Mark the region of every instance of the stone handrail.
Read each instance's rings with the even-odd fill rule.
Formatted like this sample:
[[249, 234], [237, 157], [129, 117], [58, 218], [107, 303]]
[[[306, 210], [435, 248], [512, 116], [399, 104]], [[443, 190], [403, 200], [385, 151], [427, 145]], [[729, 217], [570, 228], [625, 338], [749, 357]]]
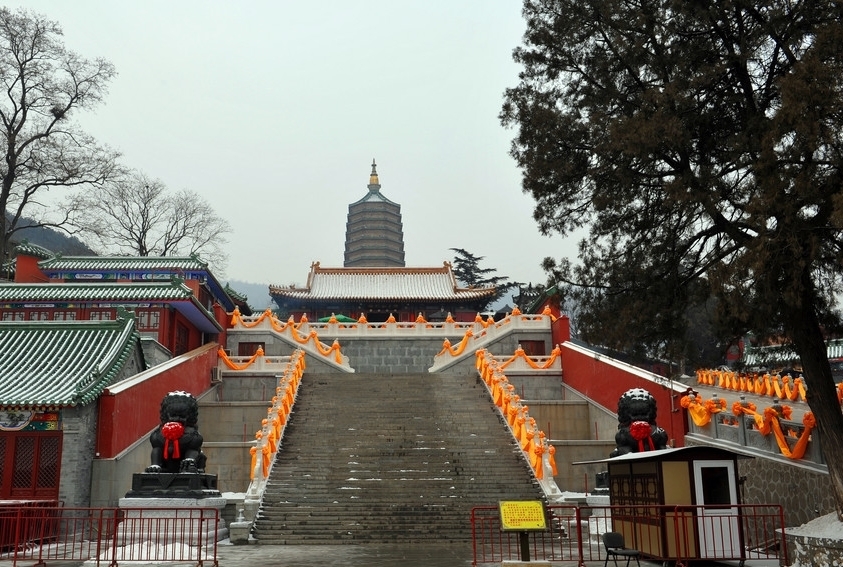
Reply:
[[267, 411], [267, 417], [261, 420], [260, 429], [256, 431], [254, 445], [250, 450], [252, 457], [250, 471], [250, 483], [246, 493], [244, 505], [249, 516], [248, 520], [252, 521], [259, 505], [279, 445], [287, 425], [287, 421], [298, 394], [298, 389], [305, 367], [305, 353], [299, 348], [289, 357], [273, 357], [277, 359], [287, 358], [283, 372], [278, 378], [278, 384]]
[[339, 343], [336, 339], [330, 347], [320, 341], [316, 330], [308, 327], [305, 319], [302, 323], [296, 324], [291, 320], [283, 324], [268, 310], [259, 316], [249, 317], [240, 316], [239, 310], [235, 309], [231, 316], [231, 328], [238, 330], [270, 331], [285, 338], [292, 344], [342, 371], [349, 372], [354, 372], [349, 363], [348, 357], [343, 354]]
[[313, 330], [324, 336], [337, 337], [371, 338], [382, 337], [404, 337], [415, 334], [446, 337], [463, 336], [470, 331], [475, 337], [482, 337], [486, 334], [493, 334], [512, 325], [522, 328], [547, 328], [552, 316], [548, 312], [527, 316], [515, 307], [512, 312], [498, 322], [490, 317], [484, 319], [478, 314], [473, 322], [456, 322], [450, 316], [443, 322], [430, 322], [419, 316], [414, 322], [398, 322], [392, 317], [385, 322], [372, 323], [361, 317], [357, 322], [340, 322], [334, 319], [327, 322], [311, 322], [303, 315], [298, 323], [291, 317], [283, 324], [269, 309], [259, 315], [243, 316], [236, 310], [232, 313], [231, 324], [233, 329], [262, 328], [272, 327], [278, 332], [295, 331], [298, 337], [308, 337]]
[[[525, 458], [530, 465], [546, 496], [551, 501], [560, 499], [562, 494], [555, 482], [554, 477], [557, 473], [555, 458], [555, 448], [548, 443], [545, 433], [537, 427], [535, 419], [529, 416], [529, 407], [521, 403], [520, 396], [514, 393], [515, 388], [503, 373], [503, 363], [483, 348], [475, 352], [476, 368], [487, 389], [492, 400], [497, 407], [512, 436], [521, 448]], [[513, 358], [522, 358], [523, 350], [520, 355], [517, 351]], [[557, 352], [557, 356], [547, 357], [551, 362], [559, 357]], [[539, 365], [537, 361], [531, 359], [532, 364]]]
[[792, 459], [783, 452], [782, 441], [786, 444], [785, 448], [792, 453], [797, 449], [797, 444], [808, 434], [807, 442], [799, 460], [803, 464], [809, 464], [821, 467], [826, 467], [819, 443], [812, 437], [818, 433], [801, 422], [782, 419], [778, 420], [778, 424], [784, 435], [780, 437], [774, 433], [765, 433], [758, 426], [753, 416], [734, 416], [724, 412], [716, 415], [704, 425], [698, 425], [689, 419], [689, 434], [708, 438], [721, 442], [729, 442], [744, 448], [783, 458]]
[[698, 369], [696, 373], [698, 383], [703, 385], [714, 386], [728, 390], [772, 397], [777, 399], [795, 401], [799, 400], [806, 401], [806, 389], [802, 376], [792, 378], [789, 374], [782, 376], [775, 374], [746, 373], [728, 370]]
[[[486, 327], [478, 332], [468, 329], [459, 343], [454, 347], [446, 337], [444, 341], [442, 350], [435, 356], [433, 365], [429, 368], [429, 372], [436, 372], [474, 353], [485, 345], [509, 332], [525, 330], [537, 330], [548, 331], [552, 322], [552, 316], [547, 309], [544, 313], [537, 315], [523, 315], [517, 309], [500, 321]], [[528, 362], [523, 350], [519, 349], [514, 356], [512, 371], [517, 370], [519, 365], [525, 370], [529, 368], [533, 370], [546, 370], [550, 368], [551, 362], [548, 368], [543, 368], [548, 359], [533, 359]], [[555, 349], [550, 358], [558, 359], [560, 352]], [[561, 370], [561, 360], [558, 367], [552, 370], [556, 372]]]
[[248, 369], [253, 371], [262, 372], [273, 372], [280, 373], [286, 370], [290, 361], [291, 356], [266, 356], [262, 349], [260, 347], [253, 356], [228, 356], [224, 351], [220, 349], [219, 354], [219, 362], [222, 367], [230, 370], [241, 371]]
[[[260, 315], [242, 316], [237, 309], [231, 314], [231, 329], [236, 330], [270, 330], [286, 338], [310, 353], [321, 356], [327, 361], [353, 373], [346, 356], [341, 353], [339, 338], [406, 338], [413, 335], [444, 338], [442, 351], [434, 357], [434, 362], [429, 371], [434, 372], [452, 364], [492, 341], [512, 331], [548, 331], [553, 319], [548, 309], [541, 314], [523, 314], [516, 308], [498, 322], [490, 317], [485, 320], [478, 315], [472, 323], [456, 322], [449, 316], [445, 322], [428, 322], [421, 315], [413, 322], [397, 322], [392, 317], [384, 323], [368, 323], [363, 316], [356, 322], [350, 323], [336, 321], [312, 323], [304, 315], [297, 324], [292, 317], [282, 323], [269, 309]], [[319, 341], [319, 333], [335, 338], [330, 348]], [[452, 348], [449, 337], [463, 336], [458, 348]], [[543, 365], [545, 361], [541, 360], [534, 364]]]
[[507, 358], [501, 357], [495, 357], [501, 369], [506, 370], [512, 373], [525, 371], [534, 374], [550, 373], [552, 374], [561, 373], [561, 348], [557, 345], [548, 356], [530, 356], [519, 346], [511, 357]]
[[[718, 404], [698, 399], [692, 404], [693, 396], [684, 396], [681, 401], [688, 410], [691, 432], [717, 439], [727, 440], [752, 449], [781, 455], [792, 460], [802, 460], [825, 466], [818, 442], [815, 438], [815, 420], [811, 411], [805, 407], [807, 391], [801, 376], [793, 378], [789, 375], [709, 369], [699, 369], [696, 373], [697, 381], [700, 385], [712, 387], [723, 391], [723, 396], [733, 398], [731, 406], [715, 394]], [[755, 404], [746, 401], [746, 396], [755, 396], [760, 400], [770, 397], [770, 406], [756, 409]], [[837, 388], [838, 403], [843, 403], [843, 382]], [[792, 411], [804, 412], [800, 420], [795, 416], [791, 419]]]

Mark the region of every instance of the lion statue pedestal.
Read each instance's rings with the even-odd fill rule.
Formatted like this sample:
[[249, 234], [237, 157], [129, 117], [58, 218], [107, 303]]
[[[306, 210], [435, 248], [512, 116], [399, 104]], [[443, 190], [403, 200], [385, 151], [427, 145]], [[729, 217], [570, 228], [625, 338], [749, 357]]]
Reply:
[[157, 543], [163, 537], [161, 533], [135, 532], [148, 526], [141, 519], [160, 519], [159, 526], [178, 526], [183, 532], [186, 544], [195, 545], [210, 541], [220, 541], [229, 537], [229, 530], [221, 514], [228, 503], [217, 488], [217, 476], [205, 473], [206, 456], [201, 451], [203, 439], [197, 428], [198, 414], [198, 402], [190, 393], [175, 390], [166, 395], [160, 405], [160, 425], [148, 436], [152, 446], [151, 463], [142, 473], [134, 473], [132, 480], [132, 489], [118, 501], [127, 521], [121, 523], [118, 536], [141, 542], [147, 540]]
[[201, 450], [203, 439], [197, 428], [198, 416], [198, 402], [191, 394], [181, 391], [174, 391], [166, 395], [160, 405], [160, 424], [150, 435], [149, 439], [152, 446], [151, 463], [144, 472], [133, 474], [132, 489], [126, 494], [126, 498], [220, 498], [221, 494], [217, 487], [217, 476], [205, 473], [206, 456]]

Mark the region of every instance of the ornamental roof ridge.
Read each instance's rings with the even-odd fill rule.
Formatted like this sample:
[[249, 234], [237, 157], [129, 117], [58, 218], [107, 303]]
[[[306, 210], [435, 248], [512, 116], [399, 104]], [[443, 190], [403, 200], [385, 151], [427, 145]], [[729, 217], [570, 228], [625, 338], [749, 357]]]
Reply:
[[359, 273], [363, 274], [382, 273], [392, 274], [401, 273], [450, 273], [450, 266], [432, 267], [425, 267], [421, 266], [415, 267], [400, 266], [378, 267], [322, 267], [317, 265], [312, 268], [314, 273], [327, 273], [350, 274]]
[[224, 290], [230, 297], [236, 301], [240, 301], [244, 303], [248, 302], [248, 297], [245, 295], [235, 290], [230, 286], [228, 282], [224, 286]]
[[65, 256], [57, 255], [53, 258], [37, 262], [40, 269], [49, 276], [55, 275], [72, 279], [79, 279], [79, 277], [69, 277], [68, 273], [92, 274], [114, 272], [161, 272], [184, 276], [184, 272], [199, 272], [199, 279], [208, 285], [214, 298], [222, 303], [226, 310], [233, 310], [235, 304], [211, 270], [208, 263], [196, 254], [188, 256]]
[[169, 268], [183, 268], [201, 269], [208, 270], [208, 263], [195, 254], [190, 256], [123, 256], [119, 255], [111, 256], [71, 256], [57, 255], [39, 262], [39, 266], [42, 270], [79, 269], [93, 270], [98, 269], [114, 269], [113, 264], [123, 264], [136, 266], [140, 269], [149, 269], [153, 267], [164, 269]]

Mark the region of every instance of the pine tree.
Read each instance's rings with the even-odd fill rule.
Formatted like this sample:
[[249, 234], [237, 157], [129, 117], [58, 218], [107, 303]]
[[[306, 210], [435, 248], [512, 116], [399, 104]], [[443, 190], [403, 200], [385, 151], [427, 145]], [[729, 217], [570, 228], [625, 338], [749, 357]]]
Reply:
[[534, 215], [542, 232], [566, 234], [587, 225], [591, 235], [581, 244], [579, 265], [546, 261], [551, 272], [581, 286], [592, 317], [612, 317], [613, 325], [657, 349], [689, 330], [688, 309], [715, 298], [720, 323], [736, 334], [749, 331], [785, 334], [801, 357], [810, 407], [814, 413], [840, 516], [843, 505], [843, 419], [827, 355], [824, 333], [841, 328], [834, 297], [843, 284], [843, 88], [843, 4], [829, 0], [703, 2], [663, 0], [525, 0], [523, 13], [527, 23], [524, 44], [513, 53], [522, 68], [519, 84], [506, 92], [501, 118], [504, 125], [518, 128], [511, 152], [523, 172], [523, 189], [537, 200]]

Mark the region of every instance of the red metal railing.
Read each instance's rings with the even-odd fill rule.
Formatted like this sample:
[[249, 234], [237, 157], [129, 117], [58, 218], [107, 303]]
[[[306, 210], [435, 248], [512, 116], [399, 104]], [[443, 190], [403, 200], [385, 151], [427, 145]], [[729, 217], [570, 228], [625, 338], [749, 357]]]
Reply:
[[[677, 526], [685, 525], [688, 529], [677, 529], [677, 559], [680, 564], [687, 564], [690, 559], [706, 559], [711, 561], [730, 560], [787, 559], [787, 545], [784, 536], [784, 516], [781, 506], [763, 505], [748, 505], [734, 506], [725, 505], [721, 506], [675, 506], [674, 521]], [[692, 538], [695, 534], [699, 534], [699, 541], [695, 546]]]
[[11, 560], [14, 567], [21, 561], [35, 561], [37, 566], [46, 566], [49, 561], [82, 561], [115, 567], [126, 561], [163, 563], [168, 562], [192, 562], [201, 567], [207, 563], [217, 567], [217, 534], [219, 527], [219, 511], [215, 508], [110, 508], [21, 507], [14, 509], [6, 509], [0, 521], [0, 530], [9, 537], [0, 551], [0, 560]]
[[780, 505], [695, 506], [572, 506], [550, 505], [546, 507], [547, 529], [522, 533], [501, 530], [499, 509], [495, 506], [477, 507], [472, 510], [471, 518], [473, 539], [473, 565], [500, 564], [503, 560], [523, 560], [523, 538], [527, 537], [529, 560], [577, 562], [581, 566], [606, 559], [600, 536], [607, 531], [618, 531], [624, 534], [626, 546], [642, 550], [642, 557], [655, 561], [674, 562], [679, 567], [703, 559], [713, 561], [786, 560], [787, 552], [784, 536], [784, 514]]
[[[19, 541], [26, 538], [26, 531], [34, 530], [39, 532], [40, 528], [33, 522], [27, 522], [23, 528], [19, 525], [22, 523], [16, 519], [20, 516], [28, 516], [32, 514], [32, 508], [55, 508], [61, 505], [57, 500], [21, 500], [9, 501], [0, 501], [0, 550], [10, 549]], [[22, 528], [25, 533], [18, 533]]]

